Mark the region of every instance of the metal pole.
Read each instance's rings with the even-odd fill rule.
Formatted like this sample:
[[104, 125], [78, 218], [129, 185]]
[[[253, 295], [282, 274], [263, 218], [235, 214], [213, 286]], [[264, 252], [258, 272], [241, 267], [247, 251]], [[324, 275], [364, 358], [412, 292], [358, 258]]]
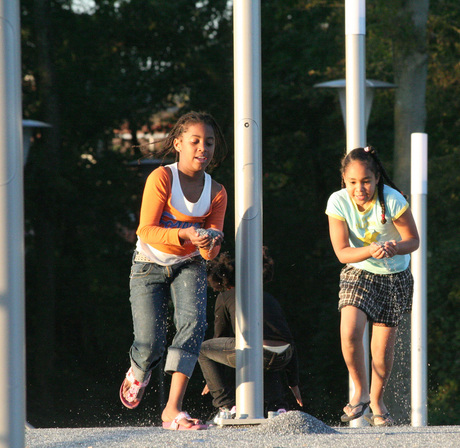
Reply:
[[0, 393], [2, 404], [0, 408], [0, 447], [24, 447], [25, 410], [25, 365], [24, 342], [24, 262], [23, 185], [21, 86], [19, 0], [0, 0], [0, 255], [2, 259], [0, 266]]
[[411, 339], [412, 343], [411, 350], [411, 420], [412, 426], [427, 426], [427, 270], [426, 266], [427, 254], [427, 182], [428, 175], [427, 164], [428, 138], [426, 133], [411, 133], [411, 207], [420, 237], [420, 248], [412, 254], [411, 267], [414, 279], [414, 287], [413, 308], [411, 318]]
[[[347, 153], [357, 147], [364, 147], [366, 144], [366, 85], [365, 62], [365, 35], [366, 31], [365, 26], [366, 19], [365, 12], [365, 0], [345, 0], [346, 69], [346, 131]], [[369, 332], [368, 325], [366, 325], [363, 338], [366, 372], [367, 377], [369, 380]], [[364, 425], [364, 421], [362, 417], [350, 422], [350, 426], [358, 427]], [[349, 398], [351, 401], [354, 391], [354, 384], [349, 376]]]
[[233, 8], [234, 16], [234, 90], [235, 112], [235, 218], [236, 260], [236, 396], [237, 418], [244, 419], [263, 419], [263, 329], [262, 325], [263, 313], [262, 260], [262, 168], [261, 133], [261, 48], [260, 25], [260, 0], [235, 0]]
[[345, 0], [345, 7], [346, 61], [346, 114], [347, 148], [348, 152], [357, 147], [365, 146], [366, 142], [366, 108], [365, 110], [366, 94], [365, 63], [365, 0]]

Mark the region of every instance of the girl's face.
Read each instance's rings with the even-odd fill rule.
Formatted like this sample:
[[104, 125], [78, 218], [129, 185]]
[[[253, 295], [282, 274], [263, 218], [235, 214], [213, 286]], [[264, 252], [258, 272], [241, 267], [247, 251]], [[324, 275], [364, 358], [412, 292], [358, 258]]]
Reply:
[[215, 146], [215, 136], [214, 131], [211, 125], [203, 123], [196, 123], [188, 126], [185, 131], [179, 137], [174, 140], [174, 147], [179, 153], [179, 165], [182, 171], [187, 172], [191, 172], [204, 171], [211, 161], [214, 154]]
[[356, 204], [359, 210], [362, 211], [366, 210], [373, 198], [377, 184], [379, 180], [379, 176], [376, 177], [374, 173], [369, 168], [367, 164], [360, 161], [354, 161], [349, 163], [343, 175], [344, 180], [347, 192]]

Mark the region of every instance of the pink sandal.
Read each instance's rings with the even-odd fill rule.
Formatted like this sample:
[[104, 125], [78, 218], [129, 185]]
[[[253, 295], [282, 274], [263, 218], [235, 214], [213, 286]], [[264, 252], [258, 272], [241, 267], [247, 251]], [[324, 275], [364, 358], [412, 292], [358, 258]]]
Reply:
[[[203, 424], [197, 419], [192, 419], [187, 412], [180, 412], [173, 421], [169, 422], [162, 422], [162, 428], [170, 430], [204, 430], [208, 429], [208, 425]], [[192, 427], [186, 427], [178, 422], [183, 419], [193, 422]]]
[[135, 379], [132, 366], [128, 371], [124, 380], [120, 388], [120, 393], [119, 393], [121, 401], [126, 408], [132, 409], [136, 408], [139, 404], [143, 396], [146, 387], [150, 381], [151, 373], [148, 374], [144, 382], [140, 382]]

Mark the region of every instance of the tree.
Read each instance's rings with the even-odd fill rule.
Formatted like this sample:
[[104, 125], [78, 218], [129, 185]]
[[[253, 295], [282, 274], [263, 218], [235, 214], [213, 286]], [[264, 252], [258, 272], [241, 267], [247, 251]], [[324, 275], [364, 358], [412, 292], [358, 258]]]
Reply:
[[[107, 0], [97, 1], [94, 14], [74, 14], [68, 1], [26, 0], [21, 3], [23, 44], [24, 112], [26, 117], [39, 118], [53, 125], [52, 129], [35, 140], [26, 169], [27, 278], [28, 378], [29, 411], [39, 422], [53, 419], [64, 399], [71, 401], [81, 385], [87, 383], [92, 395], [99, 395], [94, 382], [107, 375], [107, 365], [114, 366], [123, 358], [123, 370], [127, 361], [126, 353], [119, 350], [123, 340], [127, 345], [131, 334], [127, 288], [131, 245], [117, 237], [116, 224], [138, 211], [143, 186], [141, 177], [126, 164], [138, 154], [117, 154], [111, 145], [112, 131], [127, 117], [135, 131], [139, 124], [148, 123], [154, 113], [176, 103], [176, 98], [187, 100], [190, 65], [197, 54], [204, 53], [219, 31], [219, 22], [225, 23], [226, 2], [219, 1], [205, 7], [186, 1], [143, 1], [119, 2]], [[119, 320], [121, 329], [116, 335], [121, 341], [114, 346], [115, 335], [108, 339], [108, 328]], [[128, 225], [135, 226], [135, 217]]]
[[460, 18], [460, 9], [458, 3], [452, 0], [431, 2], [428, 26], [429, 59], [427, 93], [427, 130], [429, 146], [428, 227], [428, 349], [429, 371], [429, 422], [434, 425], [451, 424], [460, 411], [458, 398], [460, 371], [460, 366], [457, 360], [460, 350], [459, 330], [460, 274], [458, 263], [450, 263], [460, 256], [460, 242], [454, 230], [460, 227], [459, 200], [460, 180], [457, 173], [460, 162], [460, 149], [457, 137], [460, 125], [457, 112], [460, 106], [460, 67], [458, 63], [460, 56], [460, 47], [458, 43], [458, 25]]
[[410, 151], [411, 133], [425, 131], [426, 115], [426, 88], [428, 61], [428, 47], [426, 27], [428, 18], [429, 0], [399, 0], [394, 2], [393, 24], [391, 28], [393, 32], [392, 40], [393, 44], [395, 81], [397, 85], [395, 107], [395, 142], [394, 165], [394, 176], [396, 184], [409, 195], [410, 189]]
[[[117, 235], [117, 222], [135, 230], [144, 178], [127, 164], [140, 154], [119, 151], [111, 145], [112, 130], [128, 119], [134, 132], [137, 124], [151, 124], [151, 115], [180, 102], [180, 110], [201, 109], [211, 111], [222, 125], [231, 155], [213, 175], [226, 186], [229, 196], [223, 250], [233, 251], [233, 147], [232, 20], [227, 0], [195, 2], [184, 0], [97, 0], [93, 14], [75, 14], [68, 0], [38, 0], [48, 8], [48, 30], [54, 81], [45, 85], [39, 69], [46, 59], [37, 55], [38, 29], [34, 27], [34, 0], [22, 0], [24, 116], [62, 124], [50, 165], [51, 134], [38, 134], [25, 170], [26, 197], [28, 405], [30, 422], [36, 426], [151, 425], [159, 417], [158, 381], [152, 380], [141, 414], [125, 412], [116, 397], [127, 366], [127, 353], [131, 338], [128, 277], [133, 245]], [[275, 281], [268, 288], [280, 300], [299, 345], [305, 411], [334, 425], [347, 397], [348, 374], [340, 352], [339, 315], [336, 308], [340, 265], [330, 245], [324, 211], [328, 195], [340, 187], [339, 161], [345, 149], [345, 135], [339, 105], [334, 94], [313, 88], [314, 83], [344, 77], [344, 12], [343, 3], [299, 0], [271, 0], [262, 3], [264, 243], [269, 246], [276, 263]], [[455, 232], [447, 231], [458, 227], [458, 144], [458, 55], [457, 36], [458, 8], [454, 0], [433, 1], [428, 30], [429, 54], [426, 125], [430, 143], [429, 228], [429, 302], [430, 421], [451, 425], [459, 411], [455, 398], [458, 387], [458, 268], [454, 262], [460, 253]], [[401, 36], [394, 30], [397, 17], [410, 30], [411, 14], [402, 14], [399, 2], [380, 2], [367, 4], [367, 77], [394, 82], [393, 40]], [[368, 141], [377, 147], [386, 166], [392, 171], [394, 134], [394, 90], [377, 93], [368, 129]], [[49, 304], [43, 294], [42, 261], [54, 257], [55, 324], [43, 324]], [[51, 331], [56, 336], [54, 371], [38, 373], [45, 388], [38, 386], [34, 356], [40, 344], [46, 345]], [[202, 380], [197, 368], [187, 392], [185, 408], [204, 417], [208, 406], [201, 396]], [[51, 230], [55, 246], [39, 244], [47, 230]], [[43, 392], [54, 395], [54, 406], [43, 406]], [[209, 301], [209, 323], [212, 327], [212, 295]], [[51, 106], [56, 119], [44, 113]]]
[[[412, 132], [425, 132], [426, 108], [425, 102], [428, 59], [428, 52], [426, 28], [428, 15], [428, 1], [396, 0], [388, 2], [379, 2], [371, 6], [368, 18], [371, 24], [377, 24], [377, 32], [372, 31], [368, 50], [373, 54], [372, 44], [377, 44], [377, 54], [372, 55], [372, 65], [389, 66], [390, 60], [395, 84], [394, 123], [393, 181], [408, 197], [410, 193], [410, 166], [411, 136]], [[395, 359], [391, 380], [386, 391], [386, 401], [394, 416], [399, 422], [410, 423], [410, 316], [407, 314], [399, 326]], [[383, 35], [383, 42], [378, 43], [375, 37]], [[390, 53], [382, 47], [392, 48]]]
[[34, 177], [35, 187], [35, 202], [34, 206], [35, 214], [28, 222], [34, 228], [35, 236], [35, 250], [33, 254], [33, 263], [37, 280], [36, 285], [36, 318], [31, 330], [36, 338], [41, 342], [34, 351], [31, 364], [41, 399], [53, 399], [47, 392], [49, 376], [48, 372], [55, 372], [55, 349], [56, 339], [54, 330], [55, 326], [56, 280], [56, 253], [59, 235], [56, 223], [59, 218], [58, 201], [58, 184], [54, 181], [60, 177], [60, 156], [61, 134], [60, 130], [61, 116], [59, 104], [59, 94], [53, 87], [56, 82], [55, 57], [52, 32], [50, 22], [50, 6], [47, 0], [36, 0], [33, 5], [33, 25], [36, 35], [36, 78], [41, 87], [39, 93], [44, 122], [52, 123], [52, 128], [47, 133], [47, 145], [42, 147], [41, 162], [36, 168]]

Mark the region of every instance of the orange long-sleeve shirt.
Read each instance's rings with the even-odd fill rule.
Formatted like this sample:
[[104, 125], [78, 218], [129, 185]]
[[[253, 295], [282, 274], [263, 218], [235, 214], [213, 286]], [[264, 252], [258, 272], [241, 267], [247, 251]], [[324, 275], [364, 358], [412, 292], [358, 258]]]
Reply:
[[[147, 179], [144, 190], [140, 214], [140, 222], [137, 230], [137, 234], [141, 240], [164, 253], [182, 256], [190, 255], [198, 249], [188, 241], [182, 244], [179, 235], [179, 229], [191, 226], [216, 229], [222, 231], [227, 203], [227, 192], [221, 184], [221, 189], [212, 200], [210, 208], [206, 215], [198, 217], [187, 216], [180, 212], [171, 205], [171, 181], [166, 168], [160, 167], [151, 173]], [[211, 251], [200, 249], [202, 257], [209, 260], [214, 258], [219, 252], [221, 246], [216, 246]]]

